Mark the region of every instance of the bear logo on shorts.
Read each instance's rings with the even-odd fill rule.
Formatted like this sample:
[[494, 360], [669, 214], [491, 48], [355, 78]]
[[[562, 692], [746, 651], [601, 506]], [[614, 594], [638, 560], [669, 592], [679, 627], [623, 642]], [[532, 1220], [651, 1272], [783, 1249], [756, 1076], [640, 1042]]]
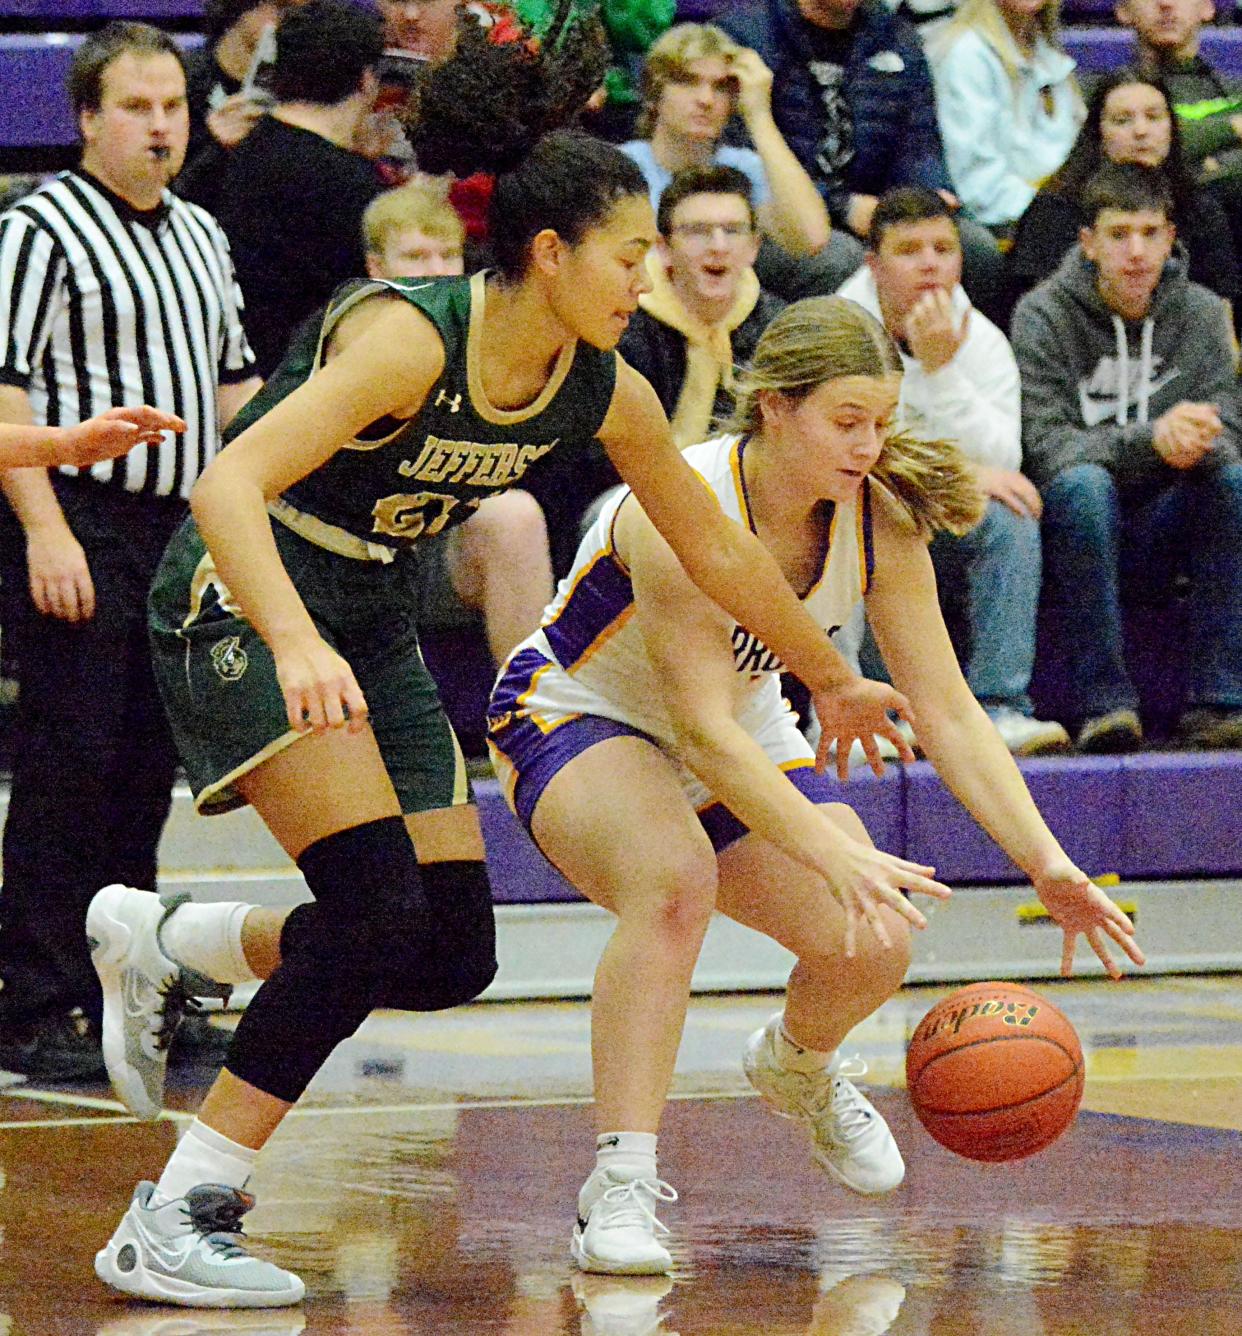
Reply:
[[226, 682], [235, 682], [242, 677], [248, 666], [248, 656], [241, 647], [239, 637], [230, 635], [211, 646], [210, 655], [213, 666], [219, 677]]

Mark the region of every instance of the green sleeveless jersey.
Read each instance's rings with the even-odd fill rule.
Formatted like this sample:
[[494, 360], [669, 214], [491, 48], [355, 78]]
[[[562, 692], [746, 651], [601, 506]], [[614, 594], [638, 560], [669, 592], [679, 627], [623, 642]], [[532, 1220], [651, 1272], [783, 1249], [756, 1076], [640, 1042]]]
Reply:
[[307, 380], [322, 363], [330, 334], [341, 318], [360, 302], [385, 291], [401, 295], [433, 322], [444, 344], [444, 370], [412, 420], [387, 419], [374, 423], [317, 469], [293, 485], [270, 507], [276, 516], [321, 545], [351, 551], [353, 546], [397, 549], [468, 519], [483, 499], [517, 485], [531, 467], [554, 450], [586, 445], [595, 437], [607, 413], [615, 387], [617, 356], [578, 341], [564, 349], [544, 390], [532, 404], [517, 410], [497, 409], [486, 400], [479, 361], [486, 276], [481, 273], [468, 278], [355, 280], [338, 289], [319, 324], [310, 321], [266, 384], [229, 427], [231, 439]]

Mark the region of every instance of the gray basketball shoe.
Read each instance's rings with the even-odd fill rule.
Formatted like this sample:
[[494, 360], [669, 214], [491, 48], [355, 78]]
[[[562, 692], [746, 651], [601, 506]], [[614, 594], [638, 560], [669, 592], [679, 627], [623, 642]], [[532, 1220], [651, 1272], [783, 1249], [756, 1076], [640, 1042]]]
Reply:
[[301, 1302], [306, 1288], [298, 1276], [248, 1254], [242, 1244], [241, 1217], [255, 1205], [253, 1195], [222, 1185], [201, 1185], [190, 1189], [186, 1196], [158, 1207], [149, 1206], [156, 1185], [142, 1181], [135, 1190], [132, 1202], [107, 1246], [95, 1255], [95, 1272], [104, 1283], [124, 1293], [161, 1303], [208, 1308], [249, 1308], [285, 1306]]
[[116, 1095], [135, 1116], [149, 1121], [158, 1118], [162, 1108], [169, 1044], [187, 1008], [197, 1008], [196, 997], [228, 997], [231, 989], [183, 967], [162, 952], [158, 933], [163, 922], [190, 897], [183, 893], [165, 897], [119, 885], [110, 885], [97, 892], [88, 907], [86, 927], [92, 958], [103, 991], [102, 1047], [105, 1064]]

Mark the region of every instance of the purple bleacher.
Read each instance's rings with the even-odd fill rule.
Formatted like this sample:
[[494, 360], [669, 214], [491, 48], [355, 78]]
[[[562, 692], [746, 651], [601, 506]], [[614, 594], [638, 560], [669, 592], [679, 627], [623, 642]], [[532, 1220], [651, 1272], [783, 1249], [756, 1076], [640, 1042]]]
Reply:
[[[1062, 33], [1066, 50], [1078, 63], [1081, 73], [1100, 73], [1112, 70], [1133, 62], [1135, 54], [1134, 34], [1127, 28], [1115, 26], [1066, 28]], [[1206, 28], [1202, 31], [1200, 55], [1225, 75], [1242, 77], [1242, 27], [1232, 26], [1214, 26]]]
[[[1020, 766], [1036, 803], [1070, 856], [1092, 876], [1116, 872], [1124, 881], [1242, 875], [1242, 843], [1237, 812], [1242, 811], [1242, 753], [1150, 753], [1127, 757], [1073, 757], [1023, 761]], [[859, 814], [876, 844], [887, 851], [935, 866], [938, 879], [957, 885], [992, 885], [1024, 882], [1024, 876], [990, 840], [944, 786], [928, 763], [921, 762], [904, 770], [891, 766], [883, 780], [858, 770], [840, 794]], [[495, 780], [475, 784], [496, 903], [536, 903], [580, 900], [578, 893], [545, 861], [508, 809]]]
[[118, 19], [135, 19], [156, 23], [203, 18], [204, 0], [0, 0], [0, 20], [11, 19], [45, 23], [48, 27]]
[[[79, 137], [65, 89], [65, 80], [74, 52], [83, 39], [82, 34], [40, 33], [36, 34], [0, 34], [0, 128], [0, 148], [37, 148], [74, 144]], [[200, 45], [203, 39], [199, 34], [176, 35], [178, 42], [186, 49]]]
[[[1113, 757], [1073, 757], [1023, 761], [1021, 768], [1027, 784], [1048, 825], [1073, 860], [1092, 875], [1121, 871], [1121, 836], [1124, 807], [1120, 759]], [[937, 878], [952, 884], [994, 884], [1025, 881], [1025, 877], [976, 823], [944, 785], [928, 762], [908, 766], [905, 777], [906, 829], [905, 857], [935, 866]]]
[[1242, 869], [1242, 753], [1147, 753], [1125, 758], [1122, 763], [1123, 812], [1122, 819], [1123, 874], [1133, 879], [1205, 875], [1238, 874]]

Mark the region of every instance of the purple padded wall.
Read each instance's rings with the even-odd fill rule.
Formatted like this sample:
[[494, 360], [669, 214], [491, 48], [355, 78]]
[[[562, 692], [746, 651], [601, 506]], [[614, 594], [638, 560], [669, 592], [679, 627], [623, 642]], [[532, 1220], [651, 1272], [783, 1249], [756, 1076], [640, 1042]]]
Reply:
[[[77, 130], [65, 90], [65, 80], [74, 51], [83, 39], [81, 34], [48, 33], [44, 34], [0, 34], [0, 148], [38, 148], [70, 145], [77, 141]], [[186, 50], [203, 43], [201, 34], [177, 35], [177, 40]]]
[[[1092, 876], [1120, 870], [1123, 797], [1120, 759], [1113, 757], [1073, 757], [1023, 761], [1021, 769], [1033, 797], [1055, 835], [1078, 865]], [[946, 789], [930, 764], [923, 761], [906, 769], [906, 858], [935, 866], [937, 879], [950, 883], [993, 884], [1022, 881], [1025, 877]]]
[[1122, 874], [1132, 879], [1242, 873], [1242, 752], [1224, 753], [1143, 753], [1122, 760]]
[[489, 876], [494, 903], [542, 903], [552, 901], [578, 901], [584, 898], [545, 859], [508, 807], [496, 780], [479, 780], [474, 786], [485, 843]]
[[[1080, 72], [1095, 73], [1110, 71], [1132, 62], [1134, 57], [1134, 38], [1129, 28], [1111, 27], [1066, 28], [1062, 33], [1067, 52], [1078, 61]], [[1200, 55], [1226, 75], [1236, 77], [1242, 74], [1242, 28], [1213, 26], [1203, 30]]]
[[50, 28], [70, 23], [100, 22], [116, 19], [135, 19], [156, 23], [187, 19], [201, 19], [204, 12], [204, 0], [0, 0], [0, 21], [7, 18], [42, 22]]

